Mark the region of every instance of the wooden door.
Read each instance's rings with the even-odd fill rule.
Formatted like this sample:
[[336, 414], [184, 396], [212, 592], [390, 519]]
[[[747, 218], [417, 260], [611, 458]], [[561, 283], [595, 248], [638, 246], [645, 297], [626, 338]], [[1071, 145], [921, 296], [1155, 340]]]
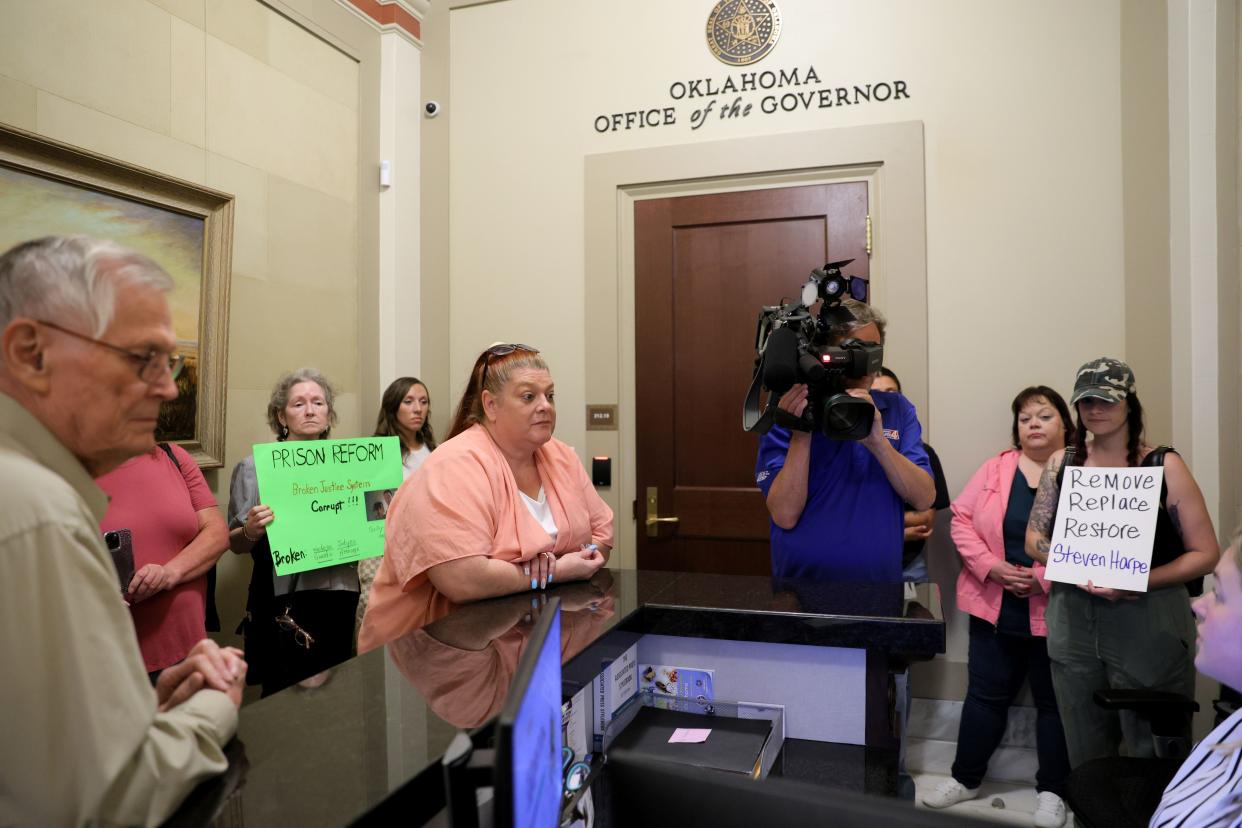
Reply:
[[[759, 436], [742, 430], [742, 403], [753, 372], [755, 325], [760, 308], [797, 295], [812, 269], [832, 260], [854, 258], [845, 273], [869, 277], [866, 247], [867, 183], [843, 183], [638, 201], [635, 205], [636, 279], [637, 562], [640, 568], [743, 574], [769, 574], [769, 516], [753, 475]], [[673, 521], [656, 525], [657, 537], [648, 537], [646, 520], [656, 513]], [[648, 492], [657, 494], [657, 510], [648, 510]]]

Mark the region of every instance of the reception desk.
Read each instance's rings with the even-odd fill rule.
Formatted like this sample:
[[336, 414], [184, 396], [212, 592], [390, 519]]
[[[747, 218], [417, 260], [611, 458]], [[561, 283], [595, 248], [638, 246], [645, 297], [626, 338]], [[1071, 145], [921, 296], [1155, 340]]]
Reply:
[[[546, 592], [561, 599], [563, 692], [567, 700], [592, 683], [606, 664], [629, 650], [641, 663], [674, 664], [714, 671], [715, 698], [783, 706], [785, 740], [771, 775], [880, 796], [909, 798], [913, 793], [902, 759], [907, 666], [945, 651], [945, 626], [935, 585], [812, 583], [755, 577], [603, 569], [591, 582], [561, 585]], [[487, 745], [527, 635], [545, 600], [534, 592], [462, 606], [382, 647], [339, 665], [312, 687], [294, 687], [242, 708], [237, 739], [229, 746], [230, 772], [196, 790], [174, 818], [174, 824], [329, 825], [434, 821], [444, 806], [440, 757], [458, 731], [469, 731], [477, 746]]]

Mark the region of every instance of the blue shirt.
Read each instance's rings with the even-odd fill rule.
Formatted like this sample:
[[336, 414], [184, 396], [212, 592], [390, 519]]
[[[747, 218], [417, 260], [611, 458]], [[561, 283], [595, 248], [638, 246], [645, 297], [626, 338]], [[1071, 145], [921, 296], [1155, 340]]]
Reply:
[[[807, 498], [798, 523], [788, 531], [773, 523], [770, 528], [773, 577], [839, 581], [898, 582], [902, 577], [902, 550], [904, 530], [904, 504], [875, 457], [860, 442], [832, 440], [816, 432], [811, 437]], [[900, 453], [931, 476], [930, 462], [922, 443], [922, 431], [914, 406], [900, 393], [871, 392], [887, 438]], [[772, 483], [783, 467], [790, 441], [790, 430], [775, 426], [761, 438], [756, 466], [756, 482], [766, 498]]]

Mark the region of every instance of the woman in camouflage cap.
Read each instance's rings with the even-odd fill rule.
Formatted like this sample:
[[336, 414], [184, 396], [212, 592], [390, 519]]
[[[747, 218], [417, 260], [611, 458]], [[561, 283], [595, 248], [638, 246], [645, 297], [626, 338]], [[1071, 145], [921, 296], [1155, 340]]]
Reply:
[[1114, 688], [1161, 690], [1194, 697], [1194, 626], [1189, 595], [1201, 593], [1202, 577], [1213, 570], [1219, 558], [1218, 541], [1202, 494], [1183, 459], [1169, 447], [1152, 447], [1143, 441], [1143, 414], [1130, 367], [1120, 360], [1105, 357], [1085, 363], [1078, 371], [1071, 402], [1077, 413], [1077, 426], [1069, 447], [1049, 458], [1033, 507], [1027, 533], [1027, 552], [1038, 561], [1047, 560], [1063, 474], [1066, 466], [1105, 467], [1164, 466], [1164, 484], [1157, 518], [1147, 593], [1084, 585], [1052, 583], [1046, 617], [1054, 686], [1066, 733], [1071, 765], [1076, 767], [1091, 759], [1118, 755], [1119, 740], [1124, 736], [1130, 756], [1153, 756], [1151, 729], [1132, 712], [1107, 711], [1094, 703], [1094, 691]]

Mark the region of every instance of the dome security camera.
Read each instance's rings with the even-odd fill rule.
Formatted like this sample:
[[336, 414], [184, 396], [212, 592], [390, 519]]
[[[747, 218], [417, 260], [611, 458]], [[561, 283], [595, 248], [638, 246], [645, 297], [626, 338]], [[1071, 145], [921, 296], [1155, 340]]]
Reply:
[[424, 108], [425, 115], [429, 118], [435, 118], [441, 113], [442, 109], [441, 104], [433, 100], [425, 103]]

